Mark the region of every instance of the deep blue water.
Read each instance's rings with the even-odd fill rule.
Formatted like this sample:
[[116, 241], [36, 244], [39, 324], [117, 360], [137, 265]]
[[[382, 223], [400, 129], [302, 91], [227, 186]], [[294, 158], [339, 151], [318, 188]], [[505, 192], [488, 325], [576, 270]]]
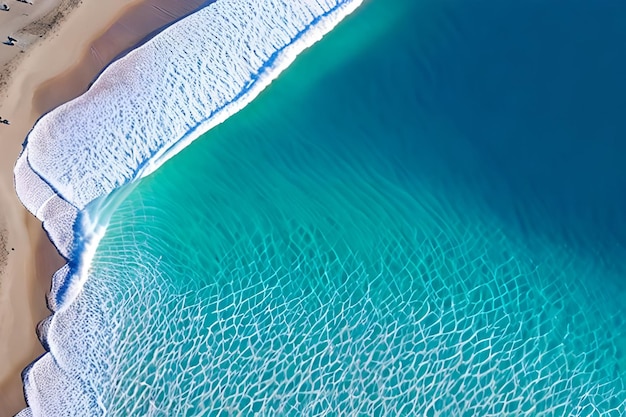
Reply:
[[[623, 247], [626, 242], [625, 214], [626, 210], [626, 119], [622, 116], [626, 108], [626, 83], [623, 76], [626, 61], [618, 46], [626, 37], [626, 17], [623, 4], [617, 1], [594, 3], [584, 1], [528, 2], [447, 2], [441, 6], [452, 35], [436, 40], [418, 60], [425, 67], [421, 74], [428, 89], [424, 96], [435, 113], [443, 116], [448, 124], [465, 139], [480, 162], [482, 173], [492, 181], [485, 195], [492, 210], [511, 227], [520, 229], [525, 233], [544, 233], [555, 236], [555, 240], [575, 246], [586, 245], [586, 249]], [[465, 171], [460, 175], [471, 176], [473, 172]], [[453, 142], [441, 146], [458, 146]]]

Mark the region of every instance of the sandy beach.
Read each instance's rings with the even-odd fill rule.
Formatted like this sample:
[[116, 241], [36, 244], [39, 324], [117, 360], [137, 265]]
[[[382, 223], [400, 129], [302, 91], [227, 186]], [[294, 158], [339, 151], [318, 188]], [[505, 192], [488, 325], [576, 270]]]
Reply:
[[21, 144], [37, 119], [46, 112], [84, 92], [100, 71], [113, 59], [162, 26], [188, 13], [203, 2], [195, 0], [181, 4], [166, 0], [34, 0], [32, 5], [12, 0], [0, 2], [10, 7], [9, 11], [0, 10], [0, 41], [5, 42], [9, 36], [17, 40], [13, 45], [0, 44], [0, 117], [9, 121], [10, 125], [0, 124], [0, 279], [0, 395], [0, 417], [12, 416], [25, 406], [20, 375], [23, 368], [44, 352], [35, 334], [36, 324], [50, 314], [45, 303], [45, 295], [49, 288], [52, 273], [65, 263], [48, 240], [38, 220], [24, 209], [15, 193], [13, 183], [13, 167], [21, 149]]

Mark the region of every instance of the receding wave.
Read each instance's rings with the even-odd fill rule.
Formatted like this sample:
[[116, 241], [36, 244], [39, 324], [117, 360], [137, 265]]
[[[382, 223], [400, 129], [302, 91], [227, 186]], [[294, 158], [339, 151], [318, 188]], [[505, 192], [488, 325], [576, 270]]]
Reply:
[[[51, 322], [71, 324], [63, 318], [64, 310], [75, 298], [83, 286], [91, 258], [106, 223], [98, 210], [87, 210], [117, 189], [152, 172], [204, 132], [223, 121], [249, 103], [303, 50], [318, 40], [360, 4], [361, 0], [218, 0], [166, 29], [149, 41], [109, 66], [84, 95], [57, 108], [40, 119], [30, 133], [15, 168], [15, 183], [18, 196], [28, 210], [38, 217], [58, 250], [70, 262], [55, 274], [48, 304], [54, 313], [53, 318], [40, 327], [41, 338], [51, 351], [24, 372], [29, 407], [20, 415], [103, 415], [105, 410], [97, 394], [98, 372], [90, 373], [86, 361], [83, 375], [67, 375], [63, 365], [80, 357], [73, 351], [71, 359], [65, 356], [68, 351], [54, 350], [60, 341], [54, 340], [55, 332], [46, 331]], [[85, 323], [100, 318], [98, 311], [85, 311], [80, 323], [90, 328], [102, 327], [102, 323]], [[97, 334], [80, 338], [85, 354], [90, 343], [97, 343]], [[38, 368], [37, 378], [31, 377], [33, 368]], [[54, 386], [55, 390], [45, 389], [46, 385]], [[42, 398], [40, 392], [51, 394]]]
[[298, 53], [319, 39], [345, 16], [356, 8], [361, 1], [338, 0], [293, 2], [277, 0], [258, 1], [240, 0], [233, 2], [219, 1], [182, 20], [107, 68], [87, 93], [42, 117], [28, 136], [26, 146], [16, 165], [15, 174], [18, 195], [26, 207], [41, 220], [61, 254], [68, 258], [76, 247], [75, 227], [79, 211], [98, 198], [131, 181], [152, 172], [168, 159], [211, 127], [223, 121], [248, 103], [294, 60]]

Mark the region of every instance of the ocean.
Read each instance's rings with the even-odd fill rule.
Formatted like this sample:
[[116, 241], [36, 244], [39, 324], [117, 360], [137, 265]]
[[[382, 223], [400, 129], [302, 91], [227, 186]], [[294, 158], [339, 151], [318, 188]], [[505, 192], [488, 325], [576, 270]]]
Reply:
[[[406, 415], [433, 416], [621, 416], [626, 408], [626, 123], [626, 61], [620, 52], [626, 38], [626, 5], [619, 2], [559, 1], [368, 0], [292, 63], [255, 98], [246, 93], [273, 77], [262, 72], [286, 60], [271, 49], [284, 51], [318, 27], [332, 27], [323, 17], [340, 16], [349, 1], [304, 2], [254, 1], [256, 19], [280, 15], [286, 28], [301, 28], [287, 37], [270, 25], [268, 32], [233, 23], [236, 5], [219, 0], [163, 32], [190, 30], [204, 40], [203, 25], [211, 26], [219, 16], [242, 32], [257, 31], [244, 42], [221, 34], [240, 49], [199, 45], [201, 58], [216, 53], [232, 66], [226, 79], [215, 66], [195, 58], [186, 74], [186, 52], [158, 37], [139, 48], [148, 59], [167, 63], [174, 52], [179, 60], [165, 76], [131, 53], [105, 72], [86, 96], [50, 113], [35, 126], [18, 169], [17, 192], [32, 186], [34, 174], [56, 195], [52, 209], [35, 193], [19, 195], [44, 221], [45, 227], [70, 262], [55, 277], [49, 303], [56, 313], [39, 327], [42, 342], [49, 352], [24, 372], [28, 407], [21, 416]], [[107, 76], [131, 70], [131, 81], [118, 91]], [[102, 118], [90, 126], [74, 124], [90, 112]], [[260, 69], [241, 75], [238, 71], [256, 58]], [[221, 117], [219, 111], [242, 100], [243, 104]], [[180, 93], [171, 108], [167, 88]], [[65, 146], [52, 149], [47, 134]], [[150, 76], [164, 79], [149, 89]], [[291, 15], [310, 23], [296, 25]], [[155, 111], [144, 111], [144, 98]]]

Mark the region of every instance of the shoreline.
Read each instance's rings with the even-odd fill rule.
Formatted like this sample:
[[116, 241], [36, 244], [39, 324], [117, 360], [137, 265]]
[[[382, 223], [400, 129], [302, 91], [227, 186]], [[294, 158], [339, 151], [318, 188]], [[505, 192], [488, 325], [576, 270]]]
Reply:
[[[264, 16], [237, 15], [248, 36], [254, 39], [260, 31], [265, 34], [283, 30], [282, 44], [268, 43], [255, 50], [258, 59], [249, 60], [245, 54], [233, 56], [220, 53], [230, 30], [238, 27], [219, 6], [191, 16], [187, 26], [200, 29], [207, 20], [213, 22], [208, 32], [198, 30], [189, 32], [173, 26], [172, 31], [161, 32], [157, 45], [189, 51], [184, 57], [194, 65], [180, 65], [180, 60], [160, 60], [150, 44], [144, 44], [105, 71], [86, 94], [41, 119], [36, 128], [30, 132], [28, 145], [18, 162], [16, 185], [23, 203], [45, 223], [60, 251], [70, 256], [74, 247], [75, 230], [66, 226], [74, 223], [79, 211], [97, 198], [107, 195], [125, 181], [97, 174], [113, 173], [131, 180], [146, 176], [202, 133], [245, 107], [306, 49], [318, 41], [361, 4], [361, 0], [346, 1], [322, 10], [316, 18], [294, 13], [294, 24], [278, 28], [268, 23], [260, 28], [246, 23], [257, 18], [260, 22], [274, 22], [271, 9], [262, 9]], [[173, 71], [170, 66], [175, 66], [177, 77], [199, 81], [194, 90], [206, 94], [190, 95], [196, 99], [193, 112], [182, 114], [175, 125], [155, 123], [156, 114], [181, 114], [170, 110], [180, 108], [175, 92], [189, 98], [186, 92], [165, 81], [160, 71]], [[137, 101], [131, 101], [132, 111], [119, 111], [114, 100], [106, 100], [106, 96], [124, 97], [130, 87], [143, 92], [142, 86], [149, 86], [148, 93], [160, 87], [162, 81], [168, 99], [161, 102], [157, 95], [150, 95], [155, 100], [140, 103], [158, 111], [143, 112]], [[81, 282], [67, 281], [69, 268], [65, 268], [56, 281], [50, 298], [53, 311], [68, 306], [80, 290]], [[110, 136], [101, 130], [103, 125], [87, 123], [100, 113], [122, 117], [132, 128]], [[114, 155], [106, 153], [104, 149], [123, 149], [125, 139], [133, 150], [132, 161], [137, 162], [137, 166], [116, 168]], [[47, 366], [54, 363], [54, 355], [48, 354], [29, 370], [28, 379], [49, 378], [56, 368]], [[27, 396], [33, 400], [47, 394], [46, 390], [29, 382], [26, 387]], [[89, 170], [93, 157], [109, 168], [92, 175]], [[73, 260], [76, 267], [89, 266], [89, 253], [83, 252], [84, 257]], [[166, 126], [171, 130], [149, 135], [147, 126]], [[192, 44], [205, 40], [210, 54], [203, 49], [193, 49]], [[77, 126], [81, 127], [79, 137], [62, 135]], [[126, 76], [128, 68], [142, 76], [136, 80]], [[34, 400], [35, 407], [44, 407], [45, 402]], [[61, 183], [56, 182], [58, 172], [64, 177]], [[45, 408], [36, 408], [38, 413], [46, 413]], [[215, 90], [217, 82], [225, 91]], [[217, 76], [211, 68], [221, 68]], [[121, 123], [108, 123], [117, 129]], [[256, 12], [243, 8], [249, 15]], [[87, 146], [74, 147], [75, 142]], [[73, 369], [79, 375], [83, 369]], [[46, 161], [55, 161], [50, 167]]]
[[[8, 91], [8, 97], [17, 97], [15, 91], [24, 91], [24, 85], [31, 87], [32, 94], [25, 98], [22, 96], [13, 103], [14, 114], [18, 114], [18, 109], [29, 108], [29, 118], [21, 118], [23, 139], [30, 135], [29, 139], [40, 137], [43, 141], [28, 142], [41, 144], [53, 139], [58, 149], [68, 149], [65, 142], [72, 141], [73, 137], [64, 136], [54, 137], [54, 130], [47, 130], [51, 116], [41, 119], [37, 129], [31, 130], [35, 121], [40, 119], [43, 113], [73, 98], [67, 96], [67, 84], [75, 89], [77, 95], [85, 91], [92, 83], [95, 76], [110, 63], [94, 52], [94, 45], [100, 37], [108, 37], [112, 43], [116, 37], [112, 34], [121, 35], [122, 30], [114, 30], [114, 23], [98, 35], [93, 37], [87, 42], [77, 41], [84, 53], [80, 53], [80, 48], [70, 48], [77, 53], [68, 53], [66, 42], [70, 37], [63, 37], [61, 32], [78, 34], [88, 18], [76, 18], [82, 9], [78, 9], [44, 47], [40, 48], [39, 63], [47, 67], [43, 74], [37, 71], [38, 65], [31, 65], [32, 73], [24, 74], [20, 71], [19, 76], [14, 79]], [[237, 79], [237, 85], [242, 89], [238, 93], [231, 91], [234, 96], [220, 103], [210, 102], [212, 111], [200, 111], [200, 120], [177, 125], [177, 129], [184, 129], [184, 135], [164, 135], [168, 137], [180, 138], [179, 142], [167, 144], [158, 150], [151, 160], [137, 167], [135, 177], [141, 177], [149, 174], [161, 163], [178, 152], [198, 135], [198, 128], [205, 127], [204, 131], [221, 122], [247, 105], [285, 69], [291, 64], [298, 54], [319, 40], [346, 16], [353, 12], [360, 4], [362, 0], [349, 0], [321, 13], [311, 23], [303, 16], [302, 28], [288, 26], [282, 29], [289, 34], [291, 30], [296, 30], [294, 37], [280, 48], [268, 42], [261, 54], [267, 60], [251, 63], [244, 57], [240, 57], [238, 71], [251, 71], [252, 78], [244, 83], [243, 78]], [[44, 179], [45, 171], [38, 171], [36, 162], [50, 160], [52, 147], [35, 147], [31, 145], [26, 149], [17, 163], [19, 172], [16, 176], [16, 186], [25, 205], [41, 219], [51, 221], [49, 230], [50, 236], [56, 243], [58, 252], [70, 256], [73, 246], [66, 235], [59, 234], [54, 228], [55, 222], [62, 224], [71, 224], [65, 215], [64, 208], [78, 210], [90, 201], [68, 201], [63, 198], [63, 190], [53, 189], [48, 182], [50, 177]], [[62, 112], [72, 109], [82, 109], [81, 112], [88, 112], [75, 121], [80, 125], [90, 117], [88, 101], [98, 88], [93, 87], [88, 94], [64, 106]], [[91, 189], [82, 190], [81, 185], [85, 179], [89, 181], [89, 185], [96, 184], [98, 189], [106, 188], [111, 185], [110, 180], [105, 181], [83, 176], [75, 183], [73, 179], [70, 184], [80, 190], [78, 198], [90, 196]], [[220, 15], [220, 10], [212, 9], [210, 15], [215, 18], [212, 30], [220, 32], [218, 38], [232, 28], [232, 24], [227, 18]], [[136, 35], [132, 43], [123, 47], [117, 52], [111, 55], [112, 60], [131, 46], [138, 43], [159, 27], [165, 26], [170, 22], [178, 19], [167, 11], [168, 22], [164, 22], [140, 35]], [[72, 156], [66, 165], [58, 154], [53, 159], [74, 172], [79, 172], [82, 161], [80, 152], [65, 153]], [[57, 70], [49, 68], [48, 62], [60, 59], [58, 49], [59, 45], [65, 53], [66, 61], [76, 62], [75, 67], [67, 66], [65, 70]], [[186, 71], [192, 71], [194, 78], [207, 82], [206, 91], [213, 91], [214, 87], [211, 83], [215, 80], [208, 66], [202, 66], [201, 70], [209, 72], [202, 77], [191, 68], [185, 68]], [[91, 57], [96, 56], [103, 65], [91, 76], [85, 76], [81, 71], [89, 72], [89, 65], [76, 56]], [[94, 142], [105, 141], [106, 146], [111, 146], [108, 140], [116, 141], [117, 136], [107, 139], [98, 131], [91, 135], [88, 131], [81, 131], [82, 138], [92, 138]], [[127, 88], [127, 84], [119, 81], [119, 77], [105, 84], [105, 91]], [[165, 2], [169, 0], [126, 0], [134, 5], [145, 4], [147, 11], [154, 3]], [[128, 6], [112, 21], [118, 22], [130, 10], [131, 6]], [[30, 223], [39, 226], [39, 236], [43, 235], [39, 222], [30, 217]], [[221, 44], [216, 39], [211, 45], [218, 51]], [[170, 34], [170, 43], [177, 44], [180, 37], [172, 41], [176, 35]], [[35, 398], [28, 389], [33, 389], [33, 385], [27, 384], [28, 397]], [[145, 22], [143, 12], [137, 14], [137, 20]], [[269, 26], [262, 28], [271, 34], [275, 28]], [[54, 309], [54, 290], [50, 300], [51, 308]], [[250, 30], [248, 36], [256, 36], [256, 28]], [[236, 79], [237, 74], [229, 74], [226, 69], [225, 74]], [[151, 71], [144, 71], [140, 74], [151, 74]], [[38, 367], [36, 363], [29, 375]], [[130, 117], [134, 112], [129, 112], [125, 117]], [[143, 54], [151, 56], [144, 49]], [[195, 64], [200, 65], [201, 60], [197, 60]], [[195, 126], [195, 128], [189, 131], [189, 126]], [[53, 42], [62, 37], [63, 41]], [[268, 10], [262, 10], [266, 13], [273, 13]], [[50, 86], [56, 91], [51, 93]], [[264, 21], [273, 21], [270, 17]], [[151, 120], [142, 120], [144, 124]], [[312, 31], [313, 26], [319, 30]], [[204, 99], [212, 101], [209, 96]], [[44, 317], [50, 316], [49, 311]], [[171, 105], [177, 102], [167, 102]], [[60, 235], [62, 242], [57, 239]], [[91, 103], [100, 103], [98, 100]], [[57, 253], [56, 260], [60, 259]], [[208, 112], [210, 116], [203, 115]], [[202, 1], [198, 5], [206, 3]], [[50, 242], [46, 242], [50, 248]], [[49, 281], [49, 275], [45, 278]], [[134, 37], [129, 35], [129, 39]]]
[[[168, 0], [113, 0], [109, 2], [85, 2], [78, 0], [42, 1], [42, 6], [53, 7], [37, 20], [25, 24], [48, 28], [46, 32], [9, 58], [0, 54], [0, 66], [4, 75], [0, 77], [0, 116], [11, 121], [10, 126], [1, 125], [3, 155], [0, 161], [0, 183], [1, 203], [0, 229], [2, 233], [0, 265], [0, 356], [4, 359], [0, 367], [0, 417], [12, 416], [25, 406], [21, 376], [22, 369], [45, 352], [36, 336], [35, 329], [39, 322], [50, 315], [45, 297], [50, 288], [52, 274], [66, 262], [51, 243], [40, 222], [26, 210], [18, 199], [14, 189], [13, 168], [20, 152], [22, 143], [35, 122], [47, 111], [83, 93], [102, 69], [118, 56], [141, 41], [148, 35], [178, 17], [187, 8], [180, 6], [174, 10], [166, 10], [163, 5]], [[19, 41], [19, 30], [12, 32]], [[99, 59], [90, 61], [94, 55]], [[149, 18], [143, 19], [152, 10]], [[20, 7], [39, 7], [29, 5]]]
[[131, 1], [114, 19], [110, 26], [93, 38], [88, 47], [82, 50], [76, 64], [54, 77], [40, 84], [34, 94], [34, 106], [38, 113], [43, 115], [61, 104], [79, 96], [87, 90], [103, 70], [109, 65], [143, 42], [145, 38], [161, 30], [163, 26], [171, 23], [190, 13], [207, 0], [187, 0], [185, 5], [176, 4], [172, 6], [168, 4], [171, 0], [129, 0]]

